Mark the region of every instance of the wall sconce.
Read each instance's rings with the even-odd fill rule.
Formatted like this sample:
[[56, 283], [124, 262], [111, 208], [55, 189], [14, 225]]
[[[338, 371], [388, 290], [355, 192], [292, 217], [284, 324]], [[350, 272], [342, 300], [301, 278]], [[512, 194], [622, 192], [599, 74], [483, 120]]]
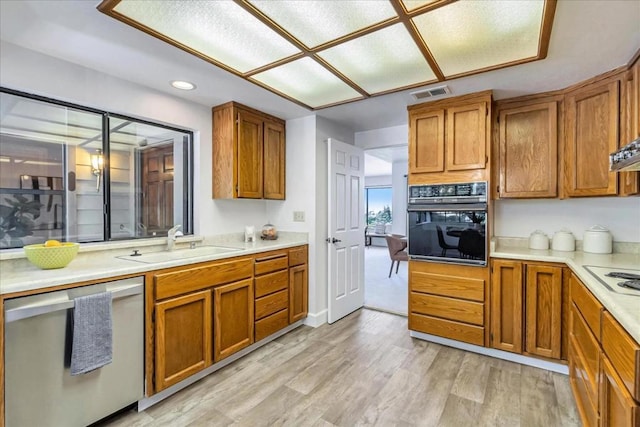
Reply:
[[90, 155], [91, 162], [91, 166], [93, 175], [97, 177], [97, 182], [96, 187], [98, 193], [100, 189], [100, 181], [104, 165], [104, 158], [102, 154], [102, 151], [98, 149], [95, 153]]

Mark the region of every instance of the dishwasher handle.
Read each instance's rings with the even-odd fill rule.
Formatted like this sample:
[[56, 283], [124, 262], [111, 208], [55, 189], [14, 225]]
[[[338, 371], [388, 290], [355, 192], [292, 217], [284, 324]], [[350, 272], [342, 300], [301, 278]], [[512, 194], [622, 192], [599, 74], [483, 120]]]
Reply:
[[[24, 319], [38, 316], [59, 311], [66, 310], [74, 307], [74, 299], [67, 299], [61, 301], [33, 304], [9, 309], [5, 309], [5, 323], [8, 323]], [[131, 285], [124, 286], [113, 290], [107, 291], [112, 294], [112, 300], [115, 300], [135, 295], [142, 294], [144, 286], [143, 282]]]

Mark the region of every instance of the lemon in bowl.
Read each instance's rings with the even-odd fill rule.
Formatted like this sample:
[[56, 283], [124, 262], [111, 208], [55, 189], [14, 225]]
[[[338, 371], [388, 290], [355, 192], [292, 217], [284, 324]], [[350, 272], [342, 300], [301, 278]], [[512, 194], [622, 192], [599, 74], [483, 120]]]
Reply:
[[75, 257], [79, 249], [79, 244], [72, 242], [60, 242], [56, 240], [49, 240], [42, 244], [36, 244], [24, 246], [24, 250], [28, 260], [33, 264], [42, 269], [54, 269], [66, 267]]

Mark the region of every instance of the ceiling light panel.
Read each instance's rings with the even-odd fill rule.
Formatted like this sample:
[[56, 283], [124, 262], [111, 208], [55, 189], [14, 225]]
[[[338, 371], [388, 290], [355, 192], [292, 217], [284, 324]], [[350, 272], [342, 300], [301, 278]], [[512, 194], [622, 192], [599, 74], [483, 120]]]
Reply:
[[440, 68], [446, 77], [534, 57], [538, 55], [538, 45], [544, 5], [544, 1], [510, 0], [494, 1], [459, 1], [415, 17], [412, 21], [427, 44]]
[[402, 2], [406, 10], [411, 12], [412, 11], [420, 8], [429, 4], [433, 3], [438, 0], [402, 0]]
[[310, 48], [326, 43], [388, 19], [398, 17], [390, 2], [385, 1], [378, 1], [373, 3], [369, 0], [308, 0], [304, 1], [296, 0], [249, 0], [253, 5], [290, 34]]
[[296, 47], [235, 3], [230, 1], [185, 1], [175, 0], [153, 1], [121, 0], [113, 10], [165, 36], [237, 71], [243, 73], [293, 55], [300, 52]]
[[251, 78], [313, 108], [363, 97], [360, 94], [311, 58], [306, 57], [254, 75]]
[[363, 89], [369, 93], [376, 93], [435, 80], [435, 75], [403, 24], [397, 24], [352, 40], [320, 52], [318, 55]]

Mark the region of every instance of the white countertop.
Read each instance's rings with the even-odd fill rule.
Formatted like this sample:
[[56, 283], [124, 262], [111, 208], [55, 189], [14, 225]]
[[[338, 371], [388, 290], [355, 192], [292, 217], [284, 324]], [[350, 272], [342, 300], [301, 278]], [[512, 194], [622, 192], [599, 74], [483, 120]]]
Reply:
[[640, 291], [636, 291], [637, 296], [628, 291], [611, 291], [605, 286], [584, 267], [588, 266], [610, 267], [612, 271], [617, 268], [623, 269], [640, 270], [640, 255], [628, 253], [600, 254], [593, 254], [581, 252], [569, 252], [546, 250], [535, 250], [518, 247], [503, 247], [499, 245], [491, 254], [491, 258], [499, 258], [520, 260], [564, 263], [568, 266], [601, 303], [617, 320], [636, 341], [640, 343]]
[[[64, 269], [42, 270], [31, 264], [25, 259], [9, 259], [0, 261], [0, 295], [44, 289], [49, 287], [87, 281], [99, 280], [112, 277], [139, 273], [220, 259], [236, 257], [307, 244], [308, 240], [306, 233], [282, 233], [278, 240], [270, 241], [259, 240], [254, 243], [245, 243], [235, 236], [229, 237], [205, 239], [204, 245], [216, 245], [236, 248], [240, 250], [214, 255], [208, 255], [155, 263], [145, 263], [119, 258], [121, 256], [130, 254], [134, 248], [139, 248], [131, 241], [128, 247], [114, 246], [117, 250], [89, 251], [83, 252], [82, 247], [77, 257]], [[143, 254], [149, 251], [142, 249]], [[187, 251], [190, 249], [178, 249]]]

